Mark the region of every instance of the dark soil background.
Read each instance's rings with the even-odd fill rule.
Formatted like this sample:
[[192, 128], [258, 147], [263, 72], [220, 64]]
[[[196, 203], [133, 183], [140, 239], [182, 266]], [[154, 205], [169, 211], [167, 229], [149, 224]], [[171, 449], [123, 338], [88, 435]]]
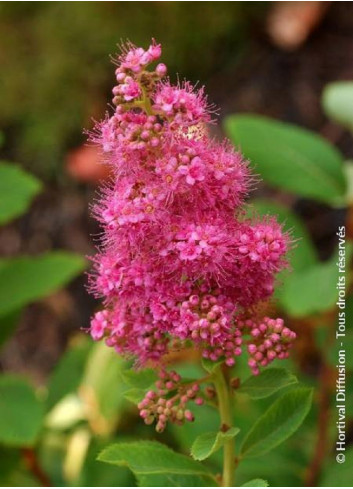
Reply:
[[[350, 134], [325, 118], [320, 103], [321, 91], [329, 81], [353, 79], [353, 2], [328, 2], [324, 13], [303, 42], [290, 50], [284, 49], [270, 38], [267, 20], [275, 5], [260, 6], [262, 15], [255, 15], [253, 11], [245, 13], [246, 35], [232, 56], [231, 42], [219, 35], [213, 54], [217, 60], [217, 49], [229, 53], [226, 60], [220, 67], [216, 62], [200, 80], [206, 87], [210, 100], [220, 108], [220, 118], [235, 112], [253, 112], [295, 123], [318, 132], [339, 147], [347, 159], [353, 158], [353, 140]], [[36, 254], [51, 249], [61, 248], [87, 255], [94, 253], [94, 238], [100, 231], [89, 215], [89, 207], [97, 190], [95, 184], [81, 182], [69, 175], [66, 167], [61, 166], [54, 176], [42, 175], [47, 187], [33, 204], [29, 214], [0, 230], [0, 256], [13, 256], [25, 253]], [[16, 334], [1, 353], [0, 364], [3, 369], [29, 373], [42, 382], [56, 363], [73, 334], [89, 326], [89, 316], [98, 304], [85, 290], [86, 276], [80, 276], [67, 289], [27, 308], [23, 314]], [[322, 259], [326, 259], [334, 249], [336, 228], [344, 218], [344, 213], [310, 201], [301, 200], [260, 185], [256, 193], [289, 203], [304, 220], [317, 246]], [[6, 140], [4, 155], [6, 159], [19, 162], [16, 132], [18, 122], [9, 120], [2, 122]], [[108, 101], [112, 69], [102, 57], [106, 79], [100, 84], [101, 94], [94, 111], [103, 115], [104, 101]], [[66, 153], [84, 143], [79, 127], [87, 127], [87, 120], [82, 117], [82, 124], [65, 136], [63, 147]], [[154, 2], [140, 4], [141, 8], [157, 8]], [[211, 2], [214, 8], [224, 8], [224, 2]], [[186, 75], [190, 72], [191, 58], [184, 73], [180, 67], [179, 72]], [[32, 16], [41, 12], [37, 2], [35, 14], [30, 12]], [[5, 10], [3, 21], [8, 20], [9, 12]], [[72, 109], [75, 112], [75, 99], [71, 99]], [[60, 104], [55, 106], [53, 117], [60, 108]], [[33, 168], [34, 173], [41, 175], [40, 170]], [[24, 160], [24, 164], [32, 169], [31, 164]], [[197, 3], [199, 10], [206, 4]], [[216, 134], [221, 137], [221, 125]], [[13, 30], [21, 28], [14, 23]], [[121, 38], [118, 30], [116, 39]], [[129, 37], [134, 40], [133, 31]], [[193, 57], [192, 52], [185, 56]], [[35, 83], [29, 78], [28, 83]]]

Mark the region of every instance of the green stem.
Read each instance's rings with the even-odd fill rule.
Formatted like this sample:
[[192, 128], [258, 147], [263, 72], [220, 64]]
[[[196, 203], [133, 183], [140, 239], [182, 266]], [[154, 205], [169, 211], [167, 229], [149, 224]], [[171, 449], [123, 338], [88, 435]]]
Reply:
[[[230, 392], [222, 370], [222, 366], [220, 364], [214, 372], [214, 382], [216, 389], [219, 407], [221, 422], [221, 429], [225, 431], [229, 430], [232, 426], [233, 421], [232, 418], [231, 403]], [[227, 487], [234, 487], [235, 457], [235, 453], [234, 440], [232, 439], [224, 443], [224, 452], [223, 469], [222, 486]]]
[[143, 95], [142, 103], [143, 107], [147, 114], [148, 115], [153, 115], [153, 111], [152, 107], [151, 102], [147, 94], [145, 89], [142, 87], [141, 87]]

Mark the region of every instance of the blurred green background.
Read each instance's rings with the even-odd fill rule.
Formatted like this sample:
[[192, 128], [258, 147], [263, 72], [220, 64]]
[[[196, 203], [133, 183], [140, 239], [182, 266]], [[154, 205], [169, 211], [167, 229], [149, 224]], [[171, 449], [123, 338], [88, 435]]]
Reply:
[[[0, 2], [0, 104], [1, 160], [8, 162], [0, 167], [0, 190], [12, 213], [6, 220], [0, 213], [0, 366], [5, 378], [10, 372], [30, 379], [33, 398], [42, 404], [33, 415], [38, 418], [38, 435], [27, 434], [31, 451], [25, 452], [21, 443], [10, 437], [11, 450], [4, 450], [0, 424], [1, 485], [37, 485], [38, 479], [31, 460], [34, 453], [48, 478], [56, 485], [134, 485], [131, 472], [95, 462], [96, 454], [108, 441], [154, 437], [153, 429], [142, 424], [133, 405], [123, 398], [128, 383], [121, 372], [127, 365], [99, 345], [94, 345], [80, 329], [88, 327], [91, 314], [99, 305], [85, 290], [86, 281], [84, 257], [93, 254], [98, 227], [89, 215], [89, 206], [95, 198], [98, 182], [109, 177], [106, 169], [98, 165], [95, 150], [86, 146], [83, 130], [92, 128], [92, 119], [102, 118], [110, 100], [115, 71], [109, 57], [118, 51], [117, 44], [127, 39], [146, 47], [152, 37], [163, 44], [163, 59], [173, 80], [185, 78], [205, 86], [210, 101], [219, 107], [219, 125], [211, 128], [217, 139], [227, 134], [250, 158], [253, 141], [262, 142], [251, 121], [245, 139], [238, 119], [222, 124], [226, 117], [250, 112], [310, 129], [339, 150], [337, 179], [351, 187], [353, 147], [351, 116], [346, 120], [333, 97], [322, 102], [324, 88], [333, 81], [353, 80], [353, 3], [345, 2]], [[353, 235], [352, 200], [349, 190], [339, 201], [327, 195], [317, 197], [320, 187], [306, 193], [266, 177], [267, 160], [255, 162], [255, 170], [263, 179], [251, 196], [256, 212], [277, 214], [300, 240], [293, 256], [294, 279], [284, 277], [287, 294], [271, 305], [274, 314], [278, 309], [299, 336], [294, 356], [288, 364], [302, 382], [315, 388], [315, 404], [302, 430], [282, 449], [253, 463], [245, 463], [239, 474], [239, 483], [260, 475], [274, 485], [345, 485], [349, 478], [348, 461], [340, 472], [333, 455], [335, 417], [330, 410], [335, 377], [332, 338], [336, 320], [334, 279], [330, 265], [334, 264], [338, 225], [346, 224], [350, 239]], [[197, 433], [218, 423], [215, 413], [206, 407], [198, 409], [198, 423], [181, 429], [173, 427], [160, 439], [186, 454]], [[240, 397], [236, 418], [244, 431], [268, 405], [267, 400], [252, 404]], [[298, 293], [313, 284], [329, 283], [329, 290], [307, 302]], [[180, 358], [176, 365], [187, 377], [199, 374], [189, 358]], [[266, 129], [269, 160], [277, 144], [270, 127]], [[351, 107], [352, 90], [344, 98], [339, 90], [340, 107]], [[347, 444], [353, 441], [353, 424], [347, 420]], [[21, 401], [27, 388], [15, 380]], [[314, 272], [303, 278], [300, 272], [313, 266]], [[219, 469], [219, 456], [211, 460], [214, 468]], [[20, 175], [11, 173], [15, 164], [21, 167]], [[39, 481], [45, 485], [45, 476], [39, 474]], [[351, 316], [353, 300], [348, 301]], [[8, 388], [0, 382], [0, 390]]]

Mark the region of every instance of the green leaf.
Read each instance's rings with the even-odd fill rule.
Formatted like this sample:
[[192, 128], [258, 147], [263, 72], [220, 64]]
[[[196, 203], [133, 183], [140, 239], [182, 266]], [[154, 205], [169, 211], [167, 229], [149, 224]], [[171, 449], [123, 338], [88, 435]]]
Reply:
[[262, 455], [276, 447], [294, 433], [302, 423], [310, 409], [312, 398], [312, 389], [304, 388], [297, 388], [286, 393], [278, 399], [275, 402], [257, 421], [244, 439], [241, 449], [241, 457], [254, 457]]
[[241, 486], [242, 487], [267, 487], [269, 486], [268, 482], [262, 479], [254, 479], [250, 481], [249, 481]]
[[325, 87], [322, 98], [322, 104], [325, 111], [328, 116], [329, 117], [343, 126], [353, 131], [353, 81], [342, 81], [336, 82], [330, 84]]
[[[322, 478], [319, 485], [321, 487], [351, 487], [352, 481], [353, 452], [353, 448], [351, 448], [346, 450], [346, 452], [336, 452], [331, 463], [325, 465], [323, 473]], [[344, 463], [338, 463], [335, 458], [338, 453], [344, 454], [345, 459]]]
[[239, 428], [234, 427], [225, 432], [220, 431], [218, 432], [211, 432], [205, 433], [199, 436], [194, 442], [191, 449], [191, 453], [192, 457], [196, 460], [203, 460], [207, 458], [222, 447], [226, 442], [233, 439], [239, 432]]
[[214, 479], [208, 476], [176, 474], [168, 473], [163, 474], [158, 474], [146, 475], [146, 474], [137, 476], [138, 487], [201, 487], [218, 486]]
[[158, 377], [155, 370], [148, 368], [149, 369], [137, 370], [139, 371], [130, 369], [122, 372], [122, 377], [124, 382], [130, 386], [135, 388], [142, 389], [147, 389], [154, 384]]
[[133, 388], [126, 391], [125, 390], [124, 396], [127, 400], [137, 405], [138, 404], [142, 401], [146, 394], [146, 389]]
[[270, 396], [279, 390], [291, 384], [297, 383], [297, 378], [287, 370], [282, 368], [269, 368], [260, 373], [258, 376], [250, 376], [235, 392], [249, 395], [253, 399], [260, 399]]
[[0, 193], [1, 197], [0, 202], [0, 225], [3, 225], [24, 213], [29, 206], [33, 198], [38, 194], [41, 189], [41, 184], [36, 178], [22, 170], [21, 168], [14, 164], [2, 162], [0, 162]]
[[298, 271], [306, 268], [319, 262], [316, 250], [307, 230], [301, 219], [288, 209], [282, 205], [271, 201], [257, 199], [251, 202], [249, 206], [250, 213], [253, 210], [262, 217], [268, 215], [276, 216], [279, 223], [283, 225], [284, 231], [289, 232], [291, 237], [295, 242], [289, 254], [290, 263], [293, 270]]
[[[279, 300], [281, 305], [290, 316], [297, 317], [303, 317], [328, 310], [334, 307], [337, 301], [337, 291], [336, 286], [339, 272], [337, 264], [338, 256], [337, 251], [330, 260], [324, 263], [319, 263], [305, 270], [292, 273], [290, 279], [283, 285]], [[351, 242], [347, 241], [345, 249], [346, 263], [348, 264], [351, 258], [353, 249]]]
[[92, 341], [81, 341], [69, 349], [65, 353], [61, 358], [58, 364], [54, 370], [48, 382], [48, 397], [46, 403], [47, 410], [51, 409], [63, 398], [68, 394], [76, 391], [81, 383], [87, 358], [92, 345]]
[[[219, 415], [216, 409], [205, 403], [203, 405], [194, 407], [193, 411], [195, 415], [196, 422], [184, 424], [180, 426], [171, 423], [168, 429], [181, 451], [185, 453], [189, 453], [190, 449], [196, 438], [202, 435], [207, 430], [217, 432], [219, 429], [220, 424], [219, 419]], [[211, 456], [209, 460], [211, 465], [216, 467], [218, 462], [222, 466], [222, 454], [220, 450]]]
[[103, 464], [96, 460], [98, 454], [103, 448], [106, 442], [102, 440], [94, 438], [91, 443], [84, 461], [83, 467], [78, 472], [78, 478], [75, 480], [73, 485], [84, 487], [127, 487], [136, 486], [134, 476], [128, 468], [123, 468], [117, 469], [116, 466]]
[[0, 273], [0, 316], [7, 314], [14, 310], [24, 306], [49, 294], [55, 291], [67, 283], [77, 275], [82, 272], [85, 267], [85, 262], [83, 258], [75, 254], [64, 252], [52, 252], [36, 257], [23, 257], [6, 260], [1, 260]]
[[203, 368], [209, 373], [213, 373], [216, 369], [217, 367], [221, 365], [224, 361], [225, 360], [221, 359], [217, 361], [213, 361], [209, 359], [205, 358], [202, 358], [201, 363]]
[[19, 466], [21, 462], [21, 458], [20, 453], [16, 448], [12, 448], [3, 446], [0, 446], [0, 486], [3, 487], [5, 486], [4, 482], [7, 477]]
[[0, 442], [12, 446], [30, 446], [35, 443], [42, 425], [43, 417], [43, 408], [42, 403], [38, 400], [32, 387], [26, 380], [12, 375], [4, 375], [0, 377]]
[[127, 466], [136, 476], [158, 474], [190, 475], [209, 476], [211, 475], [208, 469], [203, 465], [184, 455], [175, 452], [167, 446], [155, 441], [139, 441], [141, 442], [119, 443], [111, 445], [102, 451], [98, 458], [100, 461], [120, 466]]
[[21, 316], [22, 310], [18, 309], [8, 313], [4, 316], [0, 316], [0, 347], [9, 339], [14, 332], [19, 322]]
[[345, 163], [344, 168], [344, 172], [346, 177], [347, 183], [346, 201], [346, 205], [350, 207], [351, 206], [353, 205], [353, 160], [346, 160]]
[[338, 274], [337, 266], [330, 262], [326, 263], [321, 263], [298, 273], [293, 273], [290, 280], [284, 286], [280, 296], [280, 301], [281, 305], [290, 316], [297, 317], [304, 317], [308, 315], [328, 310], [334, 306], [337, 300], [337, 293], [336, 286]]
[[296, 126], [253, 115], [239, 115], [228, 117], [225, 122], [226, 131], [231, 139], [251, 162], [255, 169], [265, 181], [275, 186], [292, 192], [301, 196], [316, 199], [323, 202], [343, 205], [346, 188], [346, 182], [343, 170], [343, 162], [341, 154], [330, 144], [320, 136]]

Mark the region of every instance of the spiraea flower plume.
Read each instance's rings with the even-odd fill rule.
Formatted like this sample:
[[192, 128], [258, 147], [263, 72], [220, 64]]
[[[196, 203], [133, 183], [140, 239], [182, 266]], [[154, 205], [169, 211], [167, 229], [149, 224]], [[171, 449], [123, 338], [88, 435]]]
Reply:
[[[191, 347], [198, 349], [203, 357], [215, 362], [223, 359], [226, 365], [233, 366], [238, 355], [249, 354], [249, 366], [254, 374], [276, 358], [286, 358], [296, 335], [283, 325], [283, 320], [258, 317], [256, 305], [272, 296], [276, 274], [285, 267], [288, 238], [274, 218], [250, 220], [244, 217], [243, 204], [251, 182], [249, 167], [242, 155], [227, 142], [217, 142], [209, 136], [207, 126], [212, 120], [212, 108], [208, 103], [203, 89], [196, 89], [187, 82], [174, 85], [166, 78], [167, 66], [157, 62], [161, 55], [161, 46], [153, 41], [147, 50], [128, 44], [117, 60], [116, 85], [113, 89], [114, 112], [97, 125], [90, 139], [101, 147], [103, 160], [111, 165], [114, 172], [114, 181], [104, 189], [98, 202], [94, 207], [94, 214], [102, 225], [103, 237], [100, 249], [94, 259], [94, 272], [91, 278], [91, 290], [104, 300], [104, 309], [96, 313], [92, 320], [90, 332], [94, 340], [103, 340], [120, 354], [134, 357], [138, 367], [151, 362], [160, 366], [159, 397], [177, 385], [180, 379], [176, 373], [166, 374], [163, 365], [163, 357], [172, 350]], [[142, 416], [148, 424], [158, 417], [158, 427], [162, 430], [167, 419], [179, 421], [193, 418], [185, 406], [188, 399], [202, 400], [195, 385], [173, 396], [178, 405], [156, 400], [157, 393], [150, 392], [140, 406]]]

